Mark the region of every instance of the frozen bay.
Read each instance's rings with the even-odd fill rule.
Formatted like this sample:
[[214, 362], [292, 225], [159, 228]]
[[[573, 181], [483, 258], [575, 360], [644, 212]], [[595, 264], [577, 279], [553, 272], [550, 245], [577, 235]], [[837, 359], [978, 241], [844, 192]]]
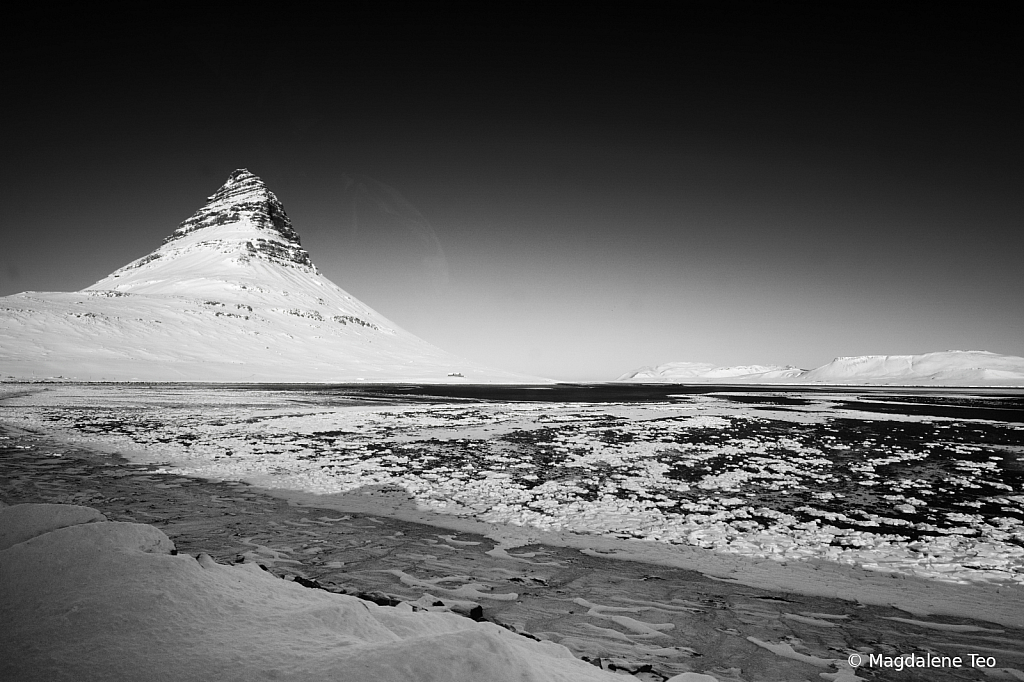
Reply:
[[359, 493], [386, 507], [402, 497], [424, 511], [521, 529], [657, 541], [667, 545], [700, 547], [727, 554], [792, 561], [817, 559], [952, 582], [1024, 583], [1024, 466], [1024, 412], [1021, 395], [1012, 391], [953, 392], [794, 390], [612, 386], [509, 387], [343, 386], [216, 387], [189, 385], [28, 386], [4, 388], [3, 418], [23, 427], [43, 430], [80, 443], [113, 448], [139, 460], [168, 465], [168, 472], [224, 480], [242, 480], [268, 488], [319, 494]]
[[[755, 390], [720, 387], [557, 386], [552, 388], [447, 386], [233, 387], [169, 385], [7, 385], [3, 386], [2, 423], [20, 432], [44, 434], [53, 441], [52, 455], [80, 446], [125, 455], [142, 473], [118, 479], [166, 496], [204, 479], [227, 490], [240, 480], [289, 500], [286, 510], [320, 507], [446, 527], [411, 547], [391, 527], [377, 542], [401, 548], [369, 552], [330, 540], [307, 547], [238, 531], [231, 550], [284, 570], [305, 570], [312, 578], [357, 573], [373, 587], [411, 600], [427, 594], [478, 602], [536, 631], [538, 614], [526, 608], [530, 590], [547, 591], [574, 551], [585, 563], [629, 558], [678, 569], [690, 568], [735, 585], [900, 607], [878, 618], [988, 620], [987, 630], [1021, 626], [1020, 547], [1020, 394], [1006, 391]], [[679, 620], [699, 604], [670, 604], [683, 595], [651, 592], [657, 584], [644, 579], [624, 593], [575, 584], [564, 598], [582, 608], [572, 629], [542, 633], [584, 655], [618, 655], [667, 665], [664, 657], [691, 656], [677, 646], [727, 654], [710, 636], [789, 642], [773, 629], [750, 631], [740, 621], [719, 623], [719, 630]], [[818, 605], [773, 618], [783, 631], [823, 629]], [[339, 521], [341, 512], [291, 528], [308, 536], [348, 524], [372, 527], [373, 521]], [[53, 500], [93, 505], [103, 497], [84, 481]], [[167, 516], [163, 500], [136, 511], [126, 500], [140, 522]], [[169, 521], [181, 547], [193, 520]], [[221, 491], [214, 503], [243, 506], [238, 495]], [[482, 561], [501, 563], [481, 574], [466, 567]], [[963, 637], [1014, 638], [1014, 634], [978, 632]], [[278, 517], [263, 532], [289, 530]], [[916, 628], [901, 621], [887, 621], [896, 631]], [[455, 554], [470, 554], [476, 561], [458, 565]], [[816, 656], [832, 657], [823, 639]], [[675, 632], [655, 628], [678, 620]], [[863, 624], [866, 611], [846, 614]], [[821, 612], [840, 613], [833, 603]]]

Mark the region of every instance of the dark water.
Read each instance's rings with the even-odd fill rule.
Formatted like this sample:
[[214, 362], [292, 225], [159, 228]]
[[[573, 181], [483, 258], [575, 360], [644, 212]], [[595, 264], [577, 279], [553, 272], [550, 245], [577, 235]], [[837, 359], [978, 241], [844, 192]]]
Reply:
[[871, 401], [841, 401], [837, 406], [845, 409], [894, 414], [946, 417], [954, 419], [973, 419], [1024, 422], [1024, 399], [1011, 397], [980, 397], [974, 396], [957, 401], [950, 400], [948, 396], [912, 396], [913, 400], [908, 400], [906, 396], [872, 396]]
[[[734, 402], [768, 407], [785, 406], [798, 407], [824, 400], [837, 403], [837, 408], [869, 412], [986, 420], [1024, 422], [1024, 389], [908, 388], [811, 386], [785, 387], [760, 385], [656, 384], [566, 384], [553, 385], [433, 384], [366, 384], [313, 387], [309, 385], [259, 385], [261, 389], [289, 391], [322, 398], [353, 398], [385, 402], [432, 402], [447, 401], [589, 403], [642, 403], [686, 400], [686, 396], [706, 395]], [[231, 389], [253, 387], [232, 384]]]

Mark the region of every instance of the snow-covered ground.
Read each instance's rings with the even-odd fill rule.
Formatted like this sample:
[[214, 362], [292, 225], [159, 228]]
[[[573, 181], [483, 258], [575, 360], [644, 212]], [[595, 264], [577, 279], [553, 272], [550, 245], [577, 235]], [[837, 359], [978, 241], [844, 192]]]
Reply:
[[516, 680], [542, 682], [575, 682], [622, 679], [573, 657], [569, 650], [557, 644], [530, 640], [490, 623], [479, 623], [454, 614], [385, 607], [352, 597], [308, 588], [275, 577], [252, 562], [231, 566], [216, 563], [209, 555], [177, 554], [168, 536], [150, 525], [109, 521], [93, 509], [69, 505], [33, 504], [0, 508], [0, 603], [3, 607], [4, 627], [0, 629], [0, 676], [7, 680], [111, 680], [174, 680], [345, 680], [466, 682]]
[[1024, 358], [981, 351], [958, 351], [954, 350], [913, 355], [881, 355], [840, 357], [825, 365], [811, 370], [804, 370], [790, 366], [776, 366], [752, 365], [721, 367], [709, 363], [691, 362], [674, 362], [652, 367], [644, 367], [621, 376], [618, 381], [681, 383], [777, 383], [786, 384], [942, 386], [1024, 386]]
[[127, 265], [80, 292], [27, 292], [0, 298], [0, 377], [37, 380], [60, 377], [83, 381], [107, 380], [257, 382], [429, 381], [434, 382], [542, 382], [546, 380], [487, 367], [443, 351], [405, 331], [325, 278], [314, 266], [276, 196], [255, 175], [240, 169], [154, 252]]

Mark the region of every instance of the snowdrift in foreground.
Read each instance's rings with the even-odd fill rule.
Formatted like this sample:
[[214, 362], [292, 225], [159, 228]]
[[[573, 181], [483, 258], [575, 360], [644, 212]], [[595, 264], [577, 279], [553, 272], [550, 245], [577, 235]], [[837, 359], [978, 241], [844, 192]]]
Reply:
[[35, 504], [0, 508], [0, 604], [5, 617], [0, 640], [0, 678], [15, 680], [145, 680], [154, 682], [177, 680], [341, 680], [478, 682], [482, 680], [553, 681], [575, 682], [622, 679], [577, 659], [562, 645], [531, 640], [488, 623], [478, 623], [455, 614], [405, 611], [305, 587], [270, 575], [254, 564], [223, 566], [208, 558], [173, 554], [174, 545], [159, 529], [143, 524], [110, 522], [93, 509], [65, 505]]
[[812, 370], [804, 370], [793, 367], [755, 365], [731, 367], [717, 367], [709, 363], [681, 362], [668, 363], [655, 367], [645, 367], [620, 377], [618, 381], [682, 383], [757, 383], [962, 386], [1024, 386], [1024, 358], [981, 351], [945, 351], [914, 355], [879, 355], [835, 358], [832, 362]]
[[35, 379], [62, 378], [83, 381], [335, 382], [380, 381], [543, 383], [548, 381], [487, 367], [447, 353], [400, 328], [323, 276], [314, 266], [277, 197], [253, 174], [241, 168], [190, 218], [182, 222], [157, 250], [119, 269], [90, 287], [75, 293], [27, 292], [0, 298], [0, 378]]

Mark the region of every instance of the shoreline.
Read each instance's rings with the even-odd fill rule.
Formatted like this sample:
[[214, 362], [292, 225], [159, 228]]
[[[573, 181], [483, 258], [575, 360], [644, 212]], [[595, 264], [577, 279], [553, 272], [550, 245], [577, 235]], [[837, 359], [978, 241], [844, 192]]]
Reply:
[[892, 573], [887, 573], [821, 560], [777, 560], [756, 558], [681, 545], [667, 545], [653, 540], [621, 539], [597, 535], [545, 531], [438, 514], [415, 507], [413, 501], [399, 502], [374, 498], [370, 495], [345, 493], [326, 495], [286, 489], [261, 487], [257, 481], [246, 481], [256, 490], [300, 506], [332, 509], [341, 512], [382, 515], [401, 520], [491, 538], [504, 550], [536, 545], [570, 548], [612, 559], [690, 570], [712, 578], [761, 589], [819, 597], [836, 598], [856, 603], [894, 607], [918, 617], [937, 616], [968, 618], [1016, 628], [1024, 628], [1024, 587], [1013, 584], [957, 584]]
[[[813, 534], [792, 549], [781, 534], [750, 551], [750, 543], [696, 546], [677, 530], [657, 540], [641, 537], [634, 526], [661, 513], [652, 503], [619, 498], [639, 520], [622, 523], [579, 521], [564, 506], [535, 521], [526, 505], [518, 512], [504, 504], [512, 496], [548, 489], [549, 484], [523, 489], [540, 471], [536, 454], [524, 462], [523, 453], [569, 453], [574, 467], [640, 467], [640, 477], [619, 479], [620, 491], [637, 492], [664, 466], [651, 457], [650, 429], [704, 430], [699, 439], [743, 438], [744, 448], [713, 445], [727, 452], [761, 452], [780, 443], [795, 450], [797, 468], [822, 462], [834, 436], [799, 447], [789, 436], [728, 435], [722, 424], [772, 421], [798, 429], [816, 428], [828, 414], [849, 417], [830, 403], [746, 405], [693, 397], [683, 404], [442, 403], [425, 405], [393, 396], [385, 403], [349, 395], [327, 396], [274, 390], [194, 393], [173, 387], [144, 393], [132, 388], [78, 389], [27, 387], [20, 391], [2, 391], [2, 406], [11, 410], [0, 423], [36, 429], [66, 444], [116, 454], [137, 463], [160, 465], [165, 473], [209, 480], [240, 480], [294, 504], [373, 514], [478, 534], [510, 548], [537, 542], [657, 565], [677, 567], [750, 586], [898, 607], [912, 614], [963, 616], [1014, 626], [1024, 625], [1024, 586], [1012, 568], [1002, 572], [1013, 581], [982, 571], [964, 580], [964, 570], [943, 575], [941, 564], [923, 576], [899, 562], [881, 562], [882, 571], [860, 566], [864, 552], [824, 552], [829, 542]], [[742, 502], [730, 489], [729, 474], [701, 480], [698, 494], [710, 500], [727, 496], [728, 506]], [[863, 413], [859, 418], [899, 422], [899, 431], [922, 422], [922, 417]], [[491, 461], [456, 459], [437, 442]], [[534, 500], [552, 502], [550, 495], [575, 494], [562, 484]], [[520, 446], [523, 433], [552, 433]], [[631, 437], [624, 443], [598, 438], [616, 432]], [[780, 490], [775, 478], [770, 473], [765, 490]], [[411, 479], [403, 473], [411, 466], [425, 468]], [[353, 471], [339, 477], [324, 465]], [[759, 455], [771, 467], [781, 460]], [[764, 496], [739, 510], [766, 503]], [[457, 468], [471, 465], [468, 479]], [[954, 423], [945, 418], [929, 417], [940, 424]], [[514, 472], [517, 482], [509, 480], [502, 471]], [[924, 504], [908, 495], [909, 505]], [[708, 479], [718, 481], [704, 492]], [[567, 425], [569, 436], [559, 441]]]
[[[924, 580], [894, 580], [894, 591], [923, 588], [925, 596], [968, 609], [934, 622], [912, 604], [888, 606], [883, 598], [851, 601], [856, 596], [792, 583], [812, 569], [824, 583], [840, 578], [859, 588], [883, 579], [863, 572], [752, 561], [696, 548], [670, 556], [650, 542], [545, 533], [430, 513], [405, 500], [359, 494], [323, 496], [162, 472], [159, 465], [134, 463], [111, 447], [109, 453], [30, 431], [10, 429], [11, 438], [0, 440], [7, 477], [0, 499], [6, 502], [61, 502], [96, 507], [112, 520], [151, 524], [169, 534], [181, 553], [210, 553], [219, 563], [260, 562], [281, 578], [300, 576], [332, 590], [390, 603], [406, 602], [416, 609], [482, 607], [483, 618], [524, 634], [566, 645], [579, 658], [653, 682], [687, 671], [712, 675], [721, 682], [780, 681], [813, 677], [844, 660], [843, 651], [887, 650], [917, 651], [924, 641], [964, 650], [999, 649], [1000, 666], [1024, 670], [1024, 630], [1017, 624], [994, 625], [993, 612], [977, 613], [966, 604], [1018, 603], [992, 588], [949, 585], [930, 592]], [[785, 655], [787, 645], [796, 645], [803, 659]], [[932, 680], [962, 679], [940, 675]]]
[[[271, 476], [243, 476], [231, 480], [243, 481], [252, 491], [281, 499], [294, 506], [335, 510], [339, 512], [381, 516], [440, 529], [474, 534], [491, 539], [503, 550], [535, 545], [575, 549], [605, 558], [694, 571], [711, 578], [771, 591], [837, 599], [877, 606], [891, 606], [918, 617], [939, 616], [971, 619], [1024, 629], [1024, 586], [1012, 583], [952, 583], [895, 573], [887, 573], [820, 559], [774, 560], [650, 540], [628, 539], [494, 523], [450, 514], [440, 514], [421, 507], [405, 493], [372, 491], [323, 494], [264, 485]], [[156, 466], [168, 474], [217, 483], [224, 480], [175, 472], [179, 467], [119, 444], [101, 444], [72, 440], [58, 432], [33, 433], [0, 418], [0, 427], [73, 447], [121, 457], [134, 464]]]

